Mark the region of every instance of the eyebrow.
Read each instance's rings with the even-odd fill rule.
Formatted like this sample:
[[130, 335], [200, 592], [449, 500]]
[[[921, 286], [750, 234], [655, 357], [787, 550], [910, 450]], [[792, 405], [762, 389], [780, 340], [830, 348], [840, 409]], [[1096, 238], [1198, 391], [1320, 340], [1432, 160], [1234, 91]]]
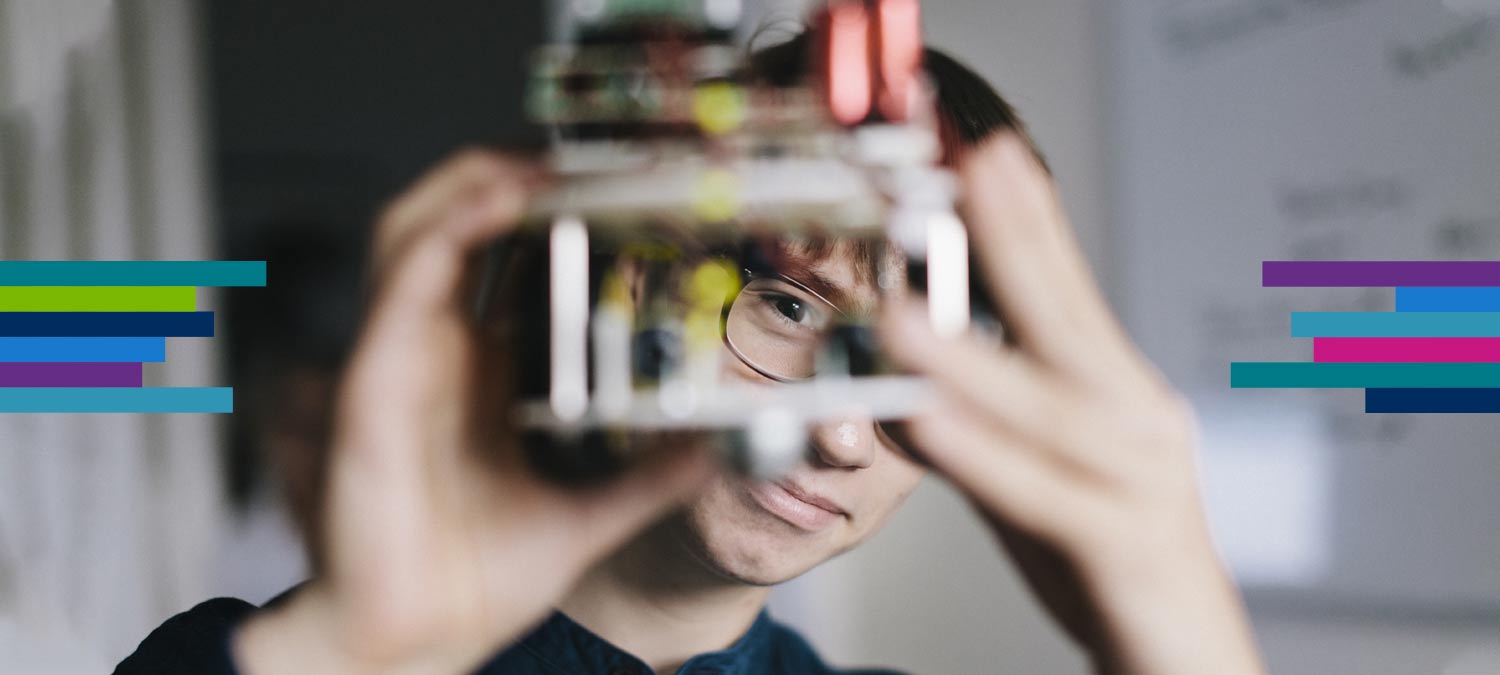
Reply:
[[865, 308], [856, 303], [848, 288], [815, 268], [805, 256], [784, 246], [780, 252], [780, 258], [777, 271], [814, 291], [835, 306], [835, 308], [848, 315], [856, 315], [862, 312]]

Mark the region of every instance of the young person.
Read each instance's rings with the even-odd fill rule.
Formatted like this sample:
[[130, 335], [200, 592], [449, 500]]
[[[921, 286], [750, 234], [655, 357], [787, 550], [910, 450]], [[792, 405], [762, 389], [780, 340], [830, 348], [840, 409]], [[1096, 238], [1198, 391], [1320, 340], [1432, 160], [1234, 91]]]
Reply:
[[[377, 224], [375, 303], [344, 378], [336, 409], [312, 581], [261, 610], [231, 599], [212, 600], [163, 624], [120, 666], [119, 673], [829, 673], [805, 641], [763, 613], [769, 589], [859, 544], [880, 528], [930, 468], [968, 496], [1046, 607], [1102, 673], [1260, 673], [1262, 669], [1240, 599], [1211, 545], [1195, 481], [1192, 411], [1129, 342], [1091, 276], [1048, 173], [1009, 106], [977, 76], [948, 57], [929, 49], [925, 65], [936, 87], [946, 161], [957, 170], [984, 280], [1005, 314], [1012, 342], [1000, 347], [975, 335], [943, 340], [929, 331], [921, 305], [907, 299], [881, 310], [882, 345], [902, 366], [931, 379], [938, 393], [925, 411], [907, 421], [901, 445], [870, 419], [837, 419], [816, 427], [808, 456], [784, 479], [765, 483], [718, 470], [700, 449], [664, 448], [608, 485], [580, 492], [536, 478], [521, 458], [490, 379], [505, 364], [464, 313], [462, 291], [473, 251], [510, 229], [544, 176], [523, 161], [481, 151], [466, 152], [430, 173], [389, 208]], [[816, 300], [776, 289], [734, 302], [797, 331], [828, 303], [840, 310], [872, 307], [877, 295], [851, 246], [787, 246], [786, 283], [818, 290]], [[772, 79], [799, 72], [807, 44], [798, 40], [759, 55], [760, 66]], [[732, 377], [767, 383], [766, 368], [741, 354], [723, 361]]]

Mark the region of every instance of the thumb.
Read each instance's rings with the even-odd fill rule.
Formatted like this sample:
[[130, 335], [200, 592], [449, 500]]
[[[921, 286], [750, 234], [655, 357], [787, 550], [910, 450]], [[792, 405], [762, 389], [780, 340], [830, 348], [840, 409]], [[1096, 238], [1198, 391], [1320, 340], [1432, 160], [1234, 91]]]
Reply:
[[661, 451], [644, 458], [623, 475], [583, 497], [578, 531], [593, 555], [599, 555], [614, 549], [706, 484], [719, 469], [709, 450], [697, 445]]

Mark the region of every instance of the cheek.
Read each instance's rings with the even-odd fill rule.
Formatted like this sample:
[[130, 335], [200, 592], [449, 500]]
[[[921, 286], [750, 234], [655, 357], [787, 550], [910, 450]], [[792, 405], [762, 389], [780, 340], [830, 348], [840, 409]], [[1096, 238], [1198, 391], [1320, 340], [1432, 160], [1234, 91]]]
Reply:
[[926, 468], [914, 461], [902, 451], [883, 445], [879, 456], [870, 468], [864, 470], [858, 477], [858, 488], [862, 498], [857, 520], [861, 538], [883, 525], [920, 483], [927, 472]]
[[721, 474], [690, 503], [689, 512], [698, 529], [707, 531], [704, 536], [726, 532], [743, 532], [747, 533], [760, 529], [756, 515], [741, 499], [741, 488], [737, 480], [726, 473]]
[[752, 369], [730, 351], [728, 347], [720, 345], [720, 376], [726, 381], [738, 384], [770, 385], [775, 383]]

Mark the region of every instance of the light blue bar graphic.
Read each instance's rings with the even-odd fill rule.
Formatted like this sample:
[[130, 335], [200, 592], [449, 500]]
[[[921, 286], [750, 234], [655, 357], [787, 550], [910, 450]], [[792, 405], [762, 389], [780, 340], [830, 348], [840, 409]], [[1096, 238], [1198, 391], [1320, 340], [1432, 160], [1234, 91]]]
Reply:
[[1395, 291], [1395, 309], [1400, 312], [1500, 312], [1500, 287], [1397, 287]]
[[1500, 337], [1500, 312], [1292, 312], [1291, 317], [1291, 337]]
[[0, 286], [184, 286], [207, 287], [260, 287], [266, 285], [266, 263], [262, 261], [0, 261]]
[[161, 387], [157, 388], [0, 388], [0, 413], [233, 413], [233, 390], [227, 387]]
[[28, 363], [47, 362], [70, 363], [134, 362], [165, 362], [165, 337], [0, 337], [0, 363]]

